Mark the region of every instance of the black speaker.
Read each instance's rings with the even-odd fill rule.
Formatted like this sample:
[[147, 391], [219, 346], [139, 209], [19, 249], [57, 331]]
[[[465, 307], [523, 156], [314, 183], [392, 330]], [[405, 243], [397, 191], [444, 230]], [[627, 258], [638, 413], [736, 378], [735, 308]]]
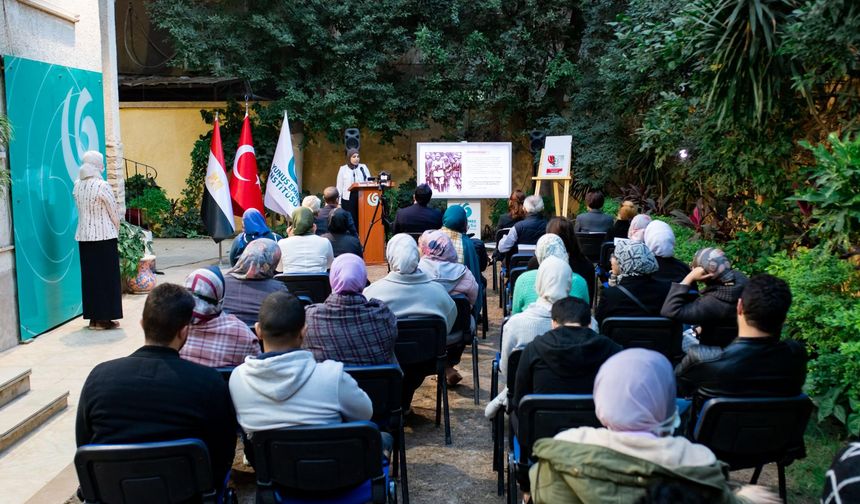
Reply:
[[345, 150], [356, 149], [356, 150], [360, 149], [360, 133], [359, 129], [355, 128], [349, 128], [344, 131], [344, 136]]
[[533, 155], [539, 153], [543, 149], [545, 145], [546, 133], [540, 130], [533, 130], [529, 132], [529, 138], [530, 142], [529, 147], [530, 151]]

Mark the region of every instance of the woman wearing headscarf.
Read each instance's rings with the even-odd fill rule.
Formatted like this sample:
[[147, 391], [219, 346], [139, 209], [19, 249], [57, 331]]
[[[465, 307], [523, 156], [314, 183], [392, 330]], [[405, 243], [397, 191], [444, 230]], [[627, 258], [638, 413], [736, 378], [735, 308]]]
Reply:
[[477, 299], [473, 306], [476, 314], [482, 310], [482, 292], [485, 288], [479, 259], [473, 243], [466, 234], [468, 225], [467, 216], [464, 208], [459, 205], [451, 205], [446, 210], [443, 216], [443, 226], [440, 231], [448, 235], [457, 255], [457, 262], [464, 264], [478, 283], [479, 290]]
[[312, 351], [316, 360], [320, 362], [329, 359], [356, 366], [396, 363], [393, 352], [397, 331], [395, 314], [380, 299], [367, 299], [362, 293], [367, 283], [367, 271], [364, 261], [354, 254], [342, 254], [333, 261], [329, 278], [332, 292], [324, 302], [306, 307], [306, 334], [304, 338], [304, 347]]
[[102, 153], [95, 151], [87, 151], [84, 155], [78, 178], [74, 184], [73, 194], [78, 212], [78, 221], [75, 238], [79, 245], [83, 318], [89, 320], [89, 329], [94, 330], [114, 329], [120, 325], [114, 320], [123, 318], [121, 284], [117, 243], [120, 220], [117, 207], [111, 186], [101, 178], [104, 165]]
[[348, 212], [340, 208], [335, 208], [329, 215], [327, 225], [328, 232], [321, 236], [330, 242], [335, 259], [343, 254], [349, 253], [363, 258], [363, 252], [361, 243], [357, 237], [350, 233], [349, 229], [352, 221]]
[[[550, 219], [547, 223], [545, 232], [548, 234], [554, 234], [561, 238], [568, 256], [567, 260], [573, 272], [579, 275], [586, 283], [589, 297], [585, 298], [587, 301], [594, 297], [595, 281], [595, 266], [581, 251], [574, 229], [574, 222], [564, 217], [557, 216]], [[536, 257], [532, 257], [529, 261], [528, 268], [530, 270], [538, 268], [539, 264]]]
[[225, 289], [225, 280], [220, 270], [214, 266], [195, 270], [186, 277], [185, 288], [194, 296], [195, 304], [186, 342], [180, 351], [180, 356], [185, 359], [209, 367], [236, 366], [243, 363], [246, 356], [256, 356], [262, 351], [258, 339], [245, 323], [234, 315], [222, 312]]
[[658, 316], [662, 307], [670, 286], [668, 282], [656, 279], [653, 275], [658, 270], [657, 259], [644, 243], [627, 240], [617, 240], [615, 250], [611, 259], [612, 271], [616, 278], [616, 285], [603, 289], [595, 311], [595, 318], [601, 325], [605, 318], [616, 316]]
[[631, 221], [627, 236], [630, 240], [637, 241], [644, 241], [644, 233], [646, 228], [652, 221], [651, 217], [646, 214], [639, 214], [632, 218]]
[[[511, 314], [516, 314], [521, 312], [529, 305], [538, 299], [538, 294], [535, 285], [537, 274], [537, 269], [531, 269], [519, 275], [514, 288]], [[552, 256], [569, 263], [569, 256], [562, 239], [556, 234], [547, 233], [538, 240], [535, 250], [535, 262], [539, 265], [546, 258]], [[571, 278], [571, 286], [569, 295], [583, 300], [587, 303], [590, 302], [588, 286], [586, 280], [573, 271]]]
[[[721, 249], [715, 248], [703, 248], [697, 252], [693, 260], [691, 272], [679, 283], [673, 283], [661, 310], [661, 315], [694, 326], [689, 333], [685, 333], [685, 345], [700, 343], [704, 345], [726, 347], [737, 335], [737, 303], [747, 282], [747, 277], [739, 271], [732, 269], [730, 262]], [[696, 293], [696, 284], [699, 280], [706, 286], [700, 293]], [[687, 336], [698, 339], [689, 339]]]
[[244, 213], [242, 218], [243, 224], [243, 232], [236, 237], [233, 241], [229, 255], [230, 263], [233, 267], [249, 242], [259, 238], [265, 238], [277, 241], [283, 238], [270, 230], [266, 223], [265, 218], [256, 208], [249, 208]]
[[450, 295], [463, 294], [472, 306], [477, 302], [479, 287], [472, 273], [462, 264], [457, 262], [457, 256], [450, 238], [443, 232], [439, 230], [428, 230], [421, 235], [418, 242], [421, 258], [419, 262], [419, 270], [430, 276], [434, 281], [444, 286]]
[[281, 252], [277, 243], [268, 239], [263, 238], [252, 241], [247, 246], [234, 267], [228, 271], [225, 277], [225, 294], [223, 304], [223, 311], [234, 315], [251, 328], [257, 321], [260, 307], [264, 299], [273, 292], [287, 292], [288, 290], [284, 283], [273, 278], [281, 258]]
[[354, 222], [358, 224], [358, 203], [348, 189], [353, 183], [368, 181], [371, 175], [368, 167], [364, 164], [360, 163], [360, 157], [358, 149], [351, 148], [347, 149], [346, 156], [347, 161], [345, 165], [340, 166], [337, 177], [336, 186], [341, 199], [340, 201], [341, 207], [351, 213]]
[[[388, 243], [386, 249], [386, 259], [391, 269], [389, 274], [364, 289], [364, 296], [369, 299], [380, 299], [398, 317], [413, 315], [433, 315], [441, 317], [445, 320], [447, 333], [451, 332], [457, 317], [457, 309], [455, 303], [443, 286], [432, 280], [430, 276], [417, 268], [420, 260], [418, 247], [415, 241], [410, 235], [402, 233], [394, 236]], [[420, 386], [426, 375], [426, 369], [411, 369], [404, 366], [403, 405], [404, 409], [409, 407], [415, 390]]]
[[288, 228], [288, 237], [277, 242], [281, 252], [280, 271], [286, 274], [293, 273], [323, 273], [329, 269], [334, 258], [332, 246], [328, 239], [315, 235], [314, 213], [307, 207], [298, 207], [291, 214], [291, 224]]
[[726, 478], [723, 465], [708, 448], [672, 434], [679, 423], [674, 374], [671, 364], [664, 356], [651, 350], [632, 348], [615, 354], [602, 365], [595, 380], [593, 395], [596, 415], [604, 428], [581, 427], [563, 431], [553, 438], [536, 441], [532, 454], [539, 460], [530, 470], [531, 498], [534, 503], [569, 503], [636, 502], [648, 492], [649, 486], [657, 482], [678, 482], [706, 496], [706, 502], [723, 503], [765, 503], [778, 502], [770, 492], [760, 487], [744, 486], [735, 493]]
[[679, 282], [690, 272], [690, 268], [681, 261], [674, 257], [675, 240], [675, 236], [673, 231], [669, 225], [662, 221], [656, 220], [648, 224], [644, 233], [644, 242], [656, 257], [659, 269], [654, 275], [655, 278], [668, 282]]

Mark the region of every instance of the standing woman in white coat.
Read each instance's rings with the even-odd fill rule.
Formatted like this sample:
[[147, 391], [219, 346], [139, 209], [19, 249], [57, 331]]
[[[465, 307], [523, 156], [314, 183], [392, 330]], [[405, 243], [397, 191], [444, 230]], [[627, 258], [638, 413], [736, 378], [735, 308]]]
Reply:
[[120, 221], [116, 202], [110, 185], [101, 178], [105, 160], [99, 151], [87, 151], [83, 156], [83, 164], [80, 169], [78, 179], [74, 184], [73, 194], [78, 211], [78, 222], [75, 238], [79, 244], [81, 275], [83, 318], [90, 320], [89, 329], [93, 330], [116, 329], [120, 324], [114, 320], [123, 318], [118, 248], [117, 241]]
[[358, 202], [353, 199], [348, 189], [354, 182], [366, 182], [371, 176], [368, 167], [360, 162], [359, 150], [355, 149], [347, 149], [347, 164], [341, 166], [338, 173], [336, 186], [340, 195], [341, 201], [341, 207], [351, 213], [355, 223], [358, 223]]

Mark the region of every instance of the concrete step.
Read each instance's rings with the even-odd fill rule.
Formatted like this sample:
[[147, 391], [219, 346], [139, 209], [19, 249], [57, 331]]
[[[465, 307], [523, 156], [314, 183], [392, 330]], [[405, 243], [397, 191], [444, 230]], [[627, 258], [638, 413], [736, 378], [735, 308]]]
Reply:
[[11, 367], [7, 368], [0, 368], [0, 407], [12, 401], [30, 390], [30, 376], [31, 372], [30, 368]]
[[56, 413], [67, 408], [69, 391], [43, 390], [33, 390], [5, 406], [0, 411], [0, 453], [17, 441], [40, 426]]

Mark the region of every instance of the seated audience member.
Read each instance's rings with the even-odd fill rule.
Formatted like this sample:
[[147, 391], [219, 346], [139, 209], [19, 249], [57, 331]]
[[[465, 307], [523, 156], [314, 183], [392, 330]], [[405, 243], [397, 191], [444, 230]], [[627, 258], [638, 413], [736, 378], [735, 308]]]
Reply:
[[[399, 318], [412, 315], [434, 315], [442, 317], [446, 323], [446, 329], [449, 334], [457, 319], [457, 307], [444, 287], [431, 279], [429, 275], [418, 269], [419, 259], [418, 247], [413, 238], [406, 234], [397, 234], [389, 241], [386, 248], [386, 259], [391, 269], [389, 274], [364, 289], [364, 296], [370, 299], [380, 299]], [[404, 373], [403, 388], [403, 409], [409, 408], [414, 392], [422, 384], [426, 374], [424, 368], [417, 369], [401, 366]], [[447, 375], [452, 381], [457, 379], [453, 373]]]
[[310, 195], [305, 197], [302, 201], [302, 206], [309, 209], [313, 214], [316, 217], [320, 211], [321, 207], [321, 202], [318, 196]]
[[186, 340], [188, 325], [192, 318], [195, 302], [191, 294], [182, 286], [166, 283], [154, 288], [145, 301], [141, 323], [144, 334], [144, 345], [129, 356], [98, 364], [90, 373], [81, 391], [75, 428], [77, 445], [139, 443], [166, 441], [188, 438], [201, 439], [207, 446], [216, 488], [225, 478], [233, 461], [236, 442], [236, 421], [232, 403], [225, 383], [216, 370], [180, 358], [179, 352]]
[[[675, 382], [670, 363], [664, 356], [651, 350], [631, 348], [613, 355], [601, 367], [595, 380], [593, 394], [596, 416], [605, 428], [580, 427], [562, 431], [554, 437], [538, 440], [533, 447], [533, 455], [539, 460], [530, 470], [532, 503], [563, 503], [634, 502], [647, 495], [649, 486], [658, 483], [678, 482], [703, 494], [706, 502], [733, 503], [755, 503], [774, 502], [772, 493], [760, 487], [744, 486], [734, 493], [727, 481], [722, 464], [708, 448], [672, 434], [678, 424]], [[588, 471], [579, 471], [586, 466]]]
[[287, 292], [287, 287], [284, 283], [273, 278], [277, 266], [280, 260], [281, 251], [274, 241], [266, 239], [258, 239], [248, 245], [237, 263], [225, 276], [225, 294], [223, 304], [224, 312], [234, 315], [251, 328], [256, 321], [260, 306], [264, 299], [273, 292]]
[[780, 333], [792, 300], [790, 289], [784, 281], [771, 275], [762, 274], [752, 277], [747, 283], [736, 305], [738, 336], [733, 342], [724, 348], [697, 345], [690, 347], [685, 357], [676, 369], [680, 393], [685, 397], [694, 396], [694, 412], [699, 410], [701, 400], [713, 397], [747, 397], [792, 396], [800, 394], [806, 375], [807, 355], [803, 344], [793, 340], [780, 341]]
[[663, 221], [655, 220], [648, 225], [644, 233], [644, 242], [655, 256], [658, 264], [658, 271], [654, 274], [654, 278], [667, 282], [681, 282], [690, 272], [690, 267], [683, 262], [674, 257], [675, 239], [674, 233], [669, 225]]
[[476, 302], [473, 305], [475, 313], [480, 313], [482, 306], [484, 283], [482, 273], [481, 261], [477, 254], [475, 246], [471, 239], [466, 235], [468, 224], [466, 212], [462, 206], [452, 205], [447, 208], [443, 217], [443, 226], [440, 230], [449, 236], [457, 256], [457, 262], [465, 265], [478, 283], [479, 290]]
[[259, 341], [247, 324], [234, 315], [221, 312], [225, 289], [225, 280], [218, 267], [213, 267], [194, 270], [185, 280], [185, 287], [194, 297], [195, 304], [186, 342], [179, 353], [182, 358], [209, 367], [218, 367], [235, 366], [241, 364], [248, 355], [255, 356], [260, 353]]
[[442, 228], [442, 214], [438, 209], [427, 207], [432, 197], [432, 190], [428, 184], [421, 184], [416, 187], [413, 196], [413, 205], [399, 209], [396, 214], [393, 226], [393, 233], [422, 233], [427, 230]]
[[611, 229], [613, 225], [613, 218], [602, 211], [605, 199], [603, 193], [600, 190], [587, 192], [585, 200], [588, 211], [576, 216], [574, 229], [576, 233], [605, 233]]
[[500, 352], [500, 372], [506, 375], [508, 371], [507, 364], [510, 353], [515, 349], [524, 347], [536, 337], [552, 329], [551, 310], [553, 303], [568, 296], [571, 286], [572, 271], [566, 261], [550, 255], [543, 260], [538, 270], [535, 285], [538, 295], [538, 300], [529, 305], [522, 312], [510, 317], [503, 329], [503, 335]]
[[615, 238], [628, 238], [631, 221], [638, 213], [636, 206], [632, 201], [626, 200], [621, 203], [615, 220], [611, 229], [607, 231], [605, 241], [614, 241]]
[[567, 297], [553, 303], [551, 311], [552, 330], [536, 337], [523, 351], [516, 373], [516, 387], [513, 405], [514, 409], [527, 394], [590, 394], [594, 387], [594, 381], [600, 367], [608, 358], [622, 350], [621, 346], [604, 336], [598, 334], [590, 329], [591, 313], [589, 304], [581, 299], [574, 297]]
[[[568, 254], [568, 262], [573, 272], [580, 276], [586, 283], [588, 290], [588, 302], [594, 296], [595, 282], [594, 284], [595, 270], [594, 264], [582, 253], [575, 233], [573, 221], [563, 217], [557, 216], [549, 220], [546, 227], [546, 234], [553, 234], [560, 237]], [[532, 257], [528, 263], [528, 270], [537, 269], [539, 264], [536, 257]]]
[[[516, 314], [521, 312], [529, 305], [539, 299], [535, 286], [537, 274], [537, 267], [520, 274], [517, 279], [513, 292], [511, 313]], [[535, 262], [538, 266], [546, 258], [552, 256], [569, 263], [569, 256], [562, 239], [558, 235], [547, 233], [538, 240], [535, 251]], [[581, 276], [574, 272], [571, 276], [571, 286], [569, 295], [582, 299], [588, 303], [590, 298], [587, 283]]]
[[502, 238], [497, 245], [497, 249], [499, 253], [504, 254], [511, 252], [520, 245], [532, 245], [536, 244], [538, 239], [546, 232], [547, 223], [542, 214], [544, 207], [543, 201], [541, 197], [537, 195], [532, 195], [525, 198], [523, 206], [527, 214], [525, 218], [513, 226], [508, 234]]
[[330, 267], [334, 257], [331, 243], [326, 239], [314, 234], [315, 227], [313, 214], [311, 210], [305, 207], [299, 207], [292, 212], [292, 224], [288, 228], [288, 237], [279, 241], [278, 245], [281, 251], [280, 271], [286, 274], [293, 273], [319, 273], [327, 271]]
[[[331, 214], [337, 209], [341, 209], [339, 202], [340, 195], [336, 187], [330, 186], [324, 189], [323, 194], [323, 199], [325, 204], [316, 215], [315, 221], [316, 229], [315, 233], [321, 236], [329, 232], [328, 228]], [[350, 213], [346, 211], [347, 218], [346, 233], [357, 237], [357, 229]]]
[[650, 316], [658, 316], [671, 284], [652, 277], [658, 269], [657, 260], [644, 243], [625, 240], [618, 240], [611, 262], [616, 285], [603, 289], [594, 313], [597, 322], [602, 324], [603, 320], [609, 317]]
[[[431, 279], [445, 288], [450, 295], [464, 295], [473, 308], [477, 301], [479, 293], [479, 286], [471, 272], [464, 265], [457, 262], [457, 256], [450, 239], [447, 234], [439, 230], [424, 231], [418, 241], [421, 257], [418, 269], [428, 275]], [[465, 342], [449, 340], [447, 351], [448, 363], [445, 375], [450, 377], [450, 383], [455, 384], [462, 380], [462, 377], [454, 367], [459, 363], [465, 347]], [[474, 316], [471, 323], [473, 328], [475, 321]]]
[[259, 238], [266, 238], [277, 242], [283, 237], [271, 231], [266, 224], [265, 217], [255, 208], [249, 208], [244, 213], [242, 218], [244, 231], [233, 240], [229, 256], [231, 267], [235, 265], [248, 243]]
[[363, 252], [360, 240], [357, 236], [349, 233], [349, 226], [351, 223], [351, 214], [347, 211], [336, 207], [329, 215], [327, 227], [328, 232], [322, 235], [325, 238], [330, 242], [332, 249], [334, 258], [346, 253], [353, 254], [363, 258]]
[[651, 217], [646, 214], [639, 214], [632, 218], [631, 221], [627, 236], [630, 240], [635, 241], [644, 242], [644, 233], [648, 226], [652, 221]]
[[497, 230], [500, 229], [511, 228], [511, 227], [525, 218], [526, 212], [524, 206], [525, 194], [521, 189], [516, 189], [511, 194], [508, 201], [508, 211], [500, 216], [496, 226]]
[[395, 362], [393, 350], [397, 334], [396, 317], [383, 302], [376, 299], [366, 299], [362, 293], [367, 283], [367, 271], [364, 261], [355, 254], [343, 254], [333, 261], [329, 279], [333, 291], [323, 303], [306, 306], [307, 327], [304, 340], [304, 347], [312, 352], [317, 361], [329, 359], [354, 366], [386, 364]]
[[264, 352], [256, 357], [250, 357], [233, 371], [229, 383], [229, 387], [239, 424], [250, 439], [255, 432], [301, 425], [322, 425], [347, 421], [370, 420], [372, 413], [372, 402], [350, 375], [342, 370], [345, 364], [331, 360], [317, 362], [312, 352], [302, 349], [302, 334], [305, 323], [305, 310], [297, 298], [287, 293], [276, 293], [267, 297], [261, 306], [256, 331], [263, 342]]
[[[693, 269], [680, 283], [673, 283], [661, 310], [661, 315], [693, 326], [690, 339], [685, 332], [685, 343], [725, 347], [737, 334], [737, 302], [747, 282], [746, 276], [739, 271], [732, 269], [729, 261], [722, 250], [714, 248], [704, 248], [697, 252], [692, 263]], [[697, 281], [704, 281], [705, 287], [700, 294], [694, 291]], [[731, 334], [727, 337], [719, 332], [731, 328]]]
[[824, 504], [849, 503], [855, 503], [860, 502], [860, 443], [852, 442], [838, 452], [825, 476], [825, 483], [823, 493], [820, 502]]

